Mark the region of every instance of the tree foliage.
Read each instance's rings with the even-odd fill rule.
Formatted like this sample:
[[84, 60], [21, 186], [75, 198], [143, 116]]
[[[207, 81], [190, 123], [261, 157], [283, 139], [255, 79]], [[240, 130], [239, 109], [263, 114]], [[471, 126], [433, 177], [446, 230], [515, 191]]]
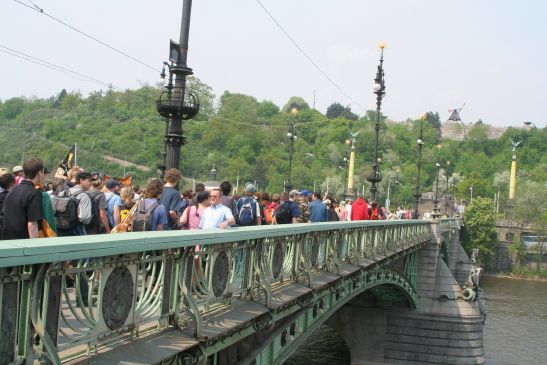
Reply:
[[469, 204], [465, 211], [465, 215], [464, 222], [467, 233], [466, 238], [463, 243], [464, 247], [469, 255], [475, 247], [479, 249], [481, 261], [485, 263], [486, 267], [491, 267], [491, 261], [497, 242], [497, 238], [495, 226], [496, 222], [496, 216], [493, 207], [493, 200], [488, 198], [478, 197]]

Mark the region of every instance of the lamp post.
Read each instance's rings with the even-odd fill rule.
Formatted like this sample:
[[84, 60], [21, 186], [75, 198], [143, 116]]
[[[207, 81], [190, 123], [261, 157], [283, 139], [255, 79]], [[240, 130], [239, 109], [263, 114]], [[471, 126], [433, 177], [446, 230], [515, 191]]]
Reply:
[[296, 132], [295, 119], [296, 115], [298, 111], [296, 108], [292, 108], [291, 112], [292, 116], [287, 135], [290, 141], [289, 148], [289, 165], [288, 178], [287, 182], [285, 186], [286, 191], [289, 192], [293, 188], [291, 181], [292, 163], [292, 159], [294, 143], [297, 138]]
[[376, 76], [374, 80], [375, 82], [373, 89], [377, 97], [376, 100], [376, 105], [377, 117], [375, 125], [375, 143], [374, 158], [372, 166], [372, 173], [366, 178], [371, 184], [370, 192], [372, 200], [376, 200], [377, 185], [382, 179], [379, 169], [378, 160], [378, 142], [380, 126], [380, 115], [382, 99], [385, 95], [385, 83], [383, 65], [383, 52], [385, 45], [380, 43], [381, 54]]
[[424, 142], [423, 139], [423, 123], [426, 117], [426, 114], [423, 114], [420, 120], [420, 132], [419, 136], [417, 140], [418, 152], [418, 156], [417, 167], [418, 169], [416, 183], [416, 190], [414, 194], [415, 200], [413, 216], [413, 219], [419, 219], [419, 202], [421, 197], [420, 186], [421, 163], [422, 155], [422, 150]]
[[[390, 188], [392, 175], [391, 177], [391, 174], [388, 178], [387, 197], [385, 201], [385, 209], [387, 209], [388, 211], [390, 204]], [[398, 173], [401, 171], [398, 169], [396, 169], [397, 176], [396, 174], [395, 178], [396, 178], [395, 182], [397, 185], [398, 181]]]
[[435, 166], [436, 166], [436, 176], [437, 174], [436, 183], [435, 198], [434, 202], [434, 206], [433, 210], [432, 215], [433, 218], [437, 218], [440, 216], [439, 207], [438, 191], [439, 185], [439, 176], [441, 164], [437, 162]]
[[342, 164], [341, 168], [343, 169], [344, 173], [343, 179], [344, 189], [344, 199], [347, 194], [347, 182], [349, 174], [348, 168], [349, 164], [348, 151], [347, 149], [344, 154], [344, 156], [342, 160]]
[[159, 114], [166, 118], [166, 132], [164, 136], [164, 159], [163, 164], [158, 167], [162, 170], [173, 168], [179, 169], [180, 159], [180, 150], [185, 141], [182, 128], [182, 121], [190, 119], [196, 115], [199, 111], [199, 103], [196, 97], [186, 92], [186, 77], [193, 74], [192, 69], [187, 66], [187, 60], [190, 20], [192, 0], [184, 0], [183, 4], [181, 26], [179, 42], [170, 41], [169, 63], [165, 62], [161, 75], [162, 79], [166, 78], [165, 69], [167, 65], [169, 72], [169, 81], [162, 92], [156, 104], [157, 110]]
[[449, 201], [450, 197], [449, 188], [449, 170], [451, 162], [449, 161], [447, 161], [446, 172], [446, 181], [445, 200], [445, 215], [448, 216]]

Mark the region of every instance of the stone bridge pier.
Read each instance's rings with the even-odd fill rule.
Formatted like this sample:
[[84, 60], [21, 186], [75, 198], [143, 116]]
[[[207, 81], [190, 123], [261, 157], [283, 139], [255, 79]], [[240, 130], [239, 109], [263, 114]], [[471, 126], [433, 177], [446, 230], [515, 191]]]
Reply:
[[[417, 309], [409, 309], [405, 303], [398, 302], [386, 303], [385, 297], [389, 296], [389, 292], [367, 291], [345, 305], [331, 316], [326, 324], [337, 331], [345, 341], [351, 353], [351, 364], [480, 364], [484, 363], [483, 333], [484, 317], [479, 306], [479, 301], [467, 301], [463, 299], [462, 286], [467, 279], [470, 269], [469, 259], [459, 243], [459, 225], [441, 234], [440, 225], [433, 223], [433, 238], [428, 245], [416, 252], [417, 275], [415, 281], [420, 300]], [[403, 263], [393, 262], [394, 267]]]

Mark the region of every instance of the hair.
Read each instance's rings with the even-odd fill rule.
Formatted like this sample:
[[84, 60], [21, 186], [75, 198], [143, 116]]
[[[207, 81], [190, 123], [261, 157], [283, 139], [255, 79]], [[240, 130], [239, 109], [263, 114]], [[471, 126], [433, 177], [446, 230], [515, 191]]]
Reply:
[[38, 174], [39, 172], [44, 170], [44, 166], [43, 161], [37, 158], [32, 158], [25, 161], [24, 160], [23, 166], [23, 170], [26, 178], [31, 180], [35, 178]]
[[273, 194], [272, 198], [272, 202], [274, 202], [278, 203], [280, 200], [280, 195], [278, 194]]
[[371, 203], [371, 207], [374, 208], [379, 208], [379, 205], [377, 201], [372, 201]]
[[146, 198], [159, 198], [163, 190], [163, 184], [159, 179], [155, 178], [151, 179], [150, 179], [146, 187], [145, 194]]
[[209, 192], [205, 191], [201, 191], [203, 192], [199, 192], [196, 197], [196, 202], [199, 204], [203, 203], [205, 200], [206, 202], [208, 198], [209, 200]]
[[79, 166], [74, 166], [69, 170], [67, 172], [67, 178], [70, 182], [73, 178], [75, 178], [78, 173], [85, 171]]
[[82, 171], [77, 173], [75, 179], [77, 184], [79, 184], [81, 180], [85, 180], [87, 179], [92, 180], [92, 174], [88, 172], [84, 172]]
[[202, 183], [197, 183], [195, 186], [195, 192], [196, 194], [202, 191], [205, 191], [205, 185]]
[[137, 185], [133, 185], [132, 188], [133, 192], [138, 194], [140, 190], [140, 186], [136, 184]]
[[170, 183], [177, 183], [181, 180], [182, 176], [181, 172], [177, 169], [173, 168], [169, 169], [165, 172], [165, 174], [164, 181]]
[[231, 184], [226, 180], [225, 180], [220, 183], [220, 188], [224, 196], [229, 196], [232, 188]]
[[134, 195], [133, 188], [129, 186], [124, 186], [120, 191], [120, 197], [123, 203], [127, 206], [127, 205], [132, 203], [134, 198]]
[[321, 194], [318, 192], [313, 192], [312, 196], [320, 200], [321, 200]]
[[9, 190], [10, 186], [13, 184], [15, 184], [15, 176], [11, 173], [7, 173], [1, 176], [0, 177], [0, 187], [5, 190]]
[[263, 194], [259, 192], [256, 192], [254, 195], [257, 201], [260, 201], [258, 202], [262, 201], [262, 198]]
[[265, 192], [263, 192], [261, 197], [263, 201], [270, 201], [270, 197], [269, 193]]

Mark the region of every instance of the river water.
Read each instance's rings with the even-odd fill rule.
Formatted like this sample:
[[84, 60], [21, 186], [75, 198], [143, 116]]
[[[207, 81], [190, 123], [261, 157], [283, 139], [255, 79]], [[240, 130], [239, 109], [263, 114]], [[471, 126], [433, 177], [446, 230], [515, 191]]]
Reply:
[[[494, 365], [547, 365], [547, 282], [521, 280], [493, 277], [482, 277], [481, 284], [487, 310], [486, 325], [484, 331], [484, 339], [487, 364]], [[308, 340], [284, 365], [350, 365], [350, 356], [349, 351], [343, 340], [332, 330], [326, 326], [322, 326]]]

